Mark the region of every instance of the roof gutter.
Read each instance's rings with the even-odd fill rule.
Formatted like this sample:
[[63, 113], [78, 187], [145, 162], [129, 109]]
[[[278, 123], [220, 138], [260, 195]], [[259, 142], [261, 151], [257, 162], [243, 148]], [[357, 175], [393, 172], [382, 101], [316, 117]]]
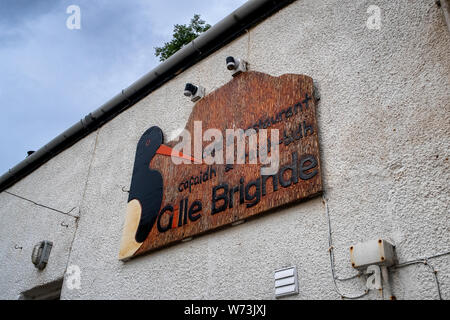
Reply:
[[41, 148], [26, 158], [0, 177], [0, 192], [4, 190], [33, 171], [56, 155], [99, 128], [104, 124], [139, 101], [153, 91], [188, 68], [230, 42], [250, 28], [295, 0], [250, 0], [220, 21], [204, 33], [127, 88], [122, 91], [100, 107], [85, 117]]

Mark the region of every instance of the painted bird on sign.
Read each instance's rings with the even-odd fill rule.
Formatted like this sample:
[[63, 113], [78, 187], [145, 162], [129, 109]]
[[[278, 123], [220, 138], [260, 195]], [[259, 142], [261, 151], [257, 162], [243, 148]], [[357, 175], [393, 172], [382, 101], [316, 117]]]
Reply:
[[164, 187], [163, 178], [160, 172], [151, 168], [151, 162], [155, 155], [171, 156], [188, 159], [193, 161], [193, 158], [178, 152], [173, 152], [173, 149], [163, 144], [163, 134], [161, 128], [154, 126], [144, 132], [137, 145], [136, 153], [127, 207], [127, 213], [124, 228], [119, 256], [120, 260], [129, 257], [135, 253], [148, 236], [154, 226], [161, 208]]

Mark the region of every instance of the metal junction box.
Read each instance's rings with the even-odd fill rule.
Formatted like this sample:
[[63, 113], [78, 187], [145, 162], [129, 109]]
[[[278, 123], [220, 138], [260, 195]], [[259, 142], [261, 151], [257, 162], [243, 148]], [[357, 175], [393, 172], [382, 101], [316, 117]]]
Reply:
[[375, 240], [371, 240], [363, 243], [359, 243], [355, 245], [350, 247], [350, 255], [351, 263], [354, 268], [364, 268], [370, 265], [391, 266], [395, 263], [395, 249], [393, 245], [389, 242], [383, 239], [377, 239]]

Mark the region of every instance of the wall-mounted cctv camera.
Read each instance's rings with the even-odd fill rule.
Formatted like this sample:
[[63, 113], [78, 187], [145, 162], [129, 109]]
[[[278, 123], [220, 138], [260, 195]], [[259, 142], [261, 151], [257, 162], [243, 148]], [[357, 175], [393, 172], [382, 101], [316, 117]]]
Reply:
[[236, 67], [236, 62], [234, 58], [235, 57], [230, 56], [226, 58], [226, 61], [227, 69], [230, 70], [230, 71], [235, 69]]
[[184, 91], [184, 95], [188, 97], [190, 97], [192, 102], [195, 102], [204, 97], [205, 93], [205, 88], [204, 88], [200, 86], [193, 85], [192, 83], [186, 83], [186, 85]]
[[247, 70], [247, 62], [241, 59], [237, 59], [231, 56], [228, 56], [226, 59], [226, 63], [227, 69], [231, 71], [232, 72], [232, 76], [235, 76], [241, 73], [242, 72], [246, 72]]

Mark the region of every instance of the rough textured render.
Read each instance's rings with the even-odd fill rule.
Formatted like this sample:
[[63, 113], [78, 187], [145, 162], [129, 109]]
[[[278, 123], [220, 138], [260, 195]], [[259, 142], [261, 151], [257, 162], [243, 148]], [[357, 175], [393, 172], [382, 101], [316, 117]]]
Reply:
[[[63, 278], [66, 269], [71, 247], [77, 224], [77, 218], [80, 214], [79, 209], [85, 187], [95, 141], [95, 134], [84, 139], [55, 157], [51, 160], [4, 192], [0, 193], [0, 255], [2, 262], [0, 281], [0, 299], [18, 299], [21, 293], [35, 287]], [[45, 269], [41, 271], [35, 268], [31, 261], [31, 255], [34, 245], [44, 240], [52, 241], [53, 245], [48, 264]], [[34, 204], [30, 201], [55, 209], [51, 210]]]
[[[3, 263], [0, 287], [1, 298], [16, 299], [21, 292], [39, 284], [63, 277], [67, 265], [78, 265], [81, 271], [81, 288], [72, 290], [63, 285], [62, 299], [117, 298], [150, 299], [274, 299], [273, 272], [281, 267], [296, 265], [299, 273], [299, 294], [289, 299], [341, 299], [332, 282], [328, 249], [328, 229], [324, 200], [320, 197], [264, 215], [240, 225], [231, 227], [124, 262], [117, 259], [128, 194], [121, 189], [129, 187], [137, 140], [146, 129], [154, 125], [160, 126], [169, 141], [185, 125], [194, 105], [182, 95], [185, 82], [192, 82], [205, 86], [208, 93], [228, 82], [232, 78], [225, 66], [225, 57], [231, 55], [248, 60], [250, 69], [278, 76], [287, 73], [306, 74], [314, 79], [321, 98], [317, 107], [323, 183], [331, 221], [337, 277], [347, 277], [356, 273], [350, 266], [349, 248], [352, 244], [381, 237], [394, 242], [400, 262], [429, 256], [450, 250], [449, 196], [450, 104], [450, 37], [441, 11], [433, 1], [364, 1], [298, 0], [264, 21], [233, 42], [184, 72], [111, 121], [7, 190], [63, 210], [77, 207], [78, 220], [40, 208], [4, 193], [0, 193], [0, 252]], [[433, 276], [426, 266], [417, 264], [391, 272], [392, 292], [399, 299], [437, 299], [437, 291]], [[55, 244], [48, 267], [39, 273], [29, 261], [33, 243], [45, 239], [53, 240]], [[450, 256], [429, 260], [437, 270], [443, 298], [450, 299]], [[336, 283], [343, 294], [356, 295], [365, 291], [364, 277]], [[371, 4], [381, 7], [382, 23], [380, 31], [366, 28], [367, 9]], [[370, 292], [365, 299], [380, 299], [379, 292]], [[63, 221], [69, 224], [68, 228], [59, 225]], [[22, 250], [13, 248], [15, 244], [22, 246]]]

